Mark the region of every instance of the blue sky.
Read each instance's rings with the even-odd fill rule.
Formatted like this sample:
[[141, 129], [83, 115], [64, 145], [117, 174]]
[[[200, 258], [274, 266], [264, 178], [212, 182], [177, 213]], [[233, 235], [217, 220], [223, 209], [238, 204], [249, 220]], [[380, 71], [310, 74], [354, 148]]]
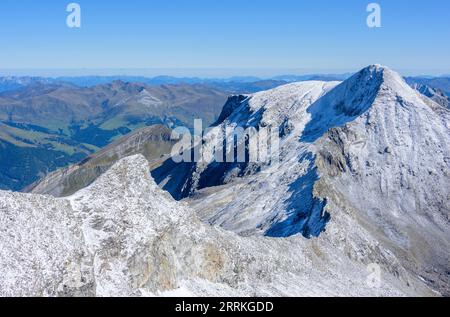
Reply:
[[273, 75], [282, 73], [341, 72], [354, 71], [371, 63], [381, 63], [407, 74], [450, 74], [450, 0], [388, 0], [376, 1], [382, 6], [382, 29], [369, 29], [366, 24], [366, 7], [372, 0], [165, 0], [76, 0], [82, 7], [82, 29], [71, 29], [66, 26], [66, 5], [73, 1], [57, 0], [0, 0], [0, 73], [19, 69], [31, 73], [30, 69], [82, 69], [86, 73], [102, 73], [101, 69], [114, 69], [110, 72], [135, 73], [156, 72], [179, 75]]

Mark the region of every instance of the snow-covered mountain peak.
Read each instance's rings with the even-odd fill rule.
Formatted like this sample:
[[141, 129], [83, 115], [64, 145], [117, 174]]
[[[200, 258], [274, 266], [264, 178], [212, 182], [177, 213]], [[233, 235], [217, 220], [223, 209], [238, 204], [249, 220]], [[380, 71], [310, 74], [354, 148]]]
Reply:
[[370, 88], [378, 90], [378, 97], [383, 96], [389, 93], [393, 95], [408, 99], [412, 102], [417, 102], [424, 97], [417, 93], [417, 91], [409, 85], [401, 75], [388, 67], [383, 65], [375, 64], [376, 65], [371, 65], [363, 69], [350, 78], [346, 81], [347, 87], [361, 85], [361, 83], [367, 83], [366, 88]]
[[[385, 66], [379, 65], [370, 65], [343, 82], [330, 82], [310, 81], [287, 84], [270, 90], [248, 95], [231, 97], [226, 105], [218, 123], [223, 123], [226, 119], [227, 123], [235, 123], [242, 126], [275, 126], [290, 125], [289, 129], [296, 129], [298, 134], [303, 134], [303, 139], [316, 138], [322, 135], [331, 127], [341, 125], [362, 114], [376, 104], [376, 98], [394, 99], [398, 96], [413, 103], [417, 103], [420, 96], [410, 88], [399, 74]], [[318, 135], [312, 135], [315, 131]], [[381, 103], [386, 104], [384, 99]]]
[[369, 111], [375, 111], [375, 108], [398, 107], [407, 107], [430, 108], [428, 104], [433, 102], [416, 91], [407, 84], [401, 75], [385, 66], [377, 65], [372, 65], [363, 69], [338, 85], [323, 97], [319, 99], [308, 108], [307, 112], [311, 117], [302, 134], [302, 140], [309, 142], [313, 142], [319, 138], [331, 128], [342, 126]]
[[399, 74], [387, 66], [380, 64], [372, 64], [362, 69], [354, 75], [353, 76], [360, 74], [365, 74], [365, 75], [373, 78], [394, 77], [401, 77]]
[[[450, 209], [448, 196], [450, 183], [450, 113], [406, 84], [399, 74], [382, 65], [373, 65], [363, 69], [342, 83], [305, 82], [288, 85], [252, 95], [235, 97], [232, 104], [225, 108], [219, 127], [230, 124], [242, 127], [274, 125], [280, 132], [280, 160], [276, 166], [264, 166], [264, 174], [256, 164], [226, 164], [214, 161], [203, 164], [178, 165], [168, 162], [154, 172], [155, 178], [178, 199], [184, 198], [200, 215], [203, 220], [245, 236], [264, 235], [274, 237], [284, 237], [301, 234], [306, 238], [328, 236], [328, 232], [348, 216], [368, 233], [348, 231], [354, 240], [364, 241], [372, 235], [377, 239], [389, 241], [385, 246], [392, 251], [420, 255], [423, 268], [439, 267], [439, 272], [444, 272], [449, 254], [441, 251], [450, 247], [448, 220]], [[442, 285], [440, 274], [426, 273], [423, 277]], [[414, 263], [409, 255], [403, 264], [409, 267]], [[418, 238], [423, 245], [415, 244]]]
[[243, 126], [280, 126], [288, 120], [298, 128], [310, 116], [310, 123], [317, 126], [322, 134], [333, 125], [340, 125], [360, 115], [374, 105], [375, 99], [388, 93], [400, 96], [409, 100], [417, 101], [418, 95], [406, 83], [399, 74], [385, 66], [375, 64], [365, 68], [343, 82], [332, 82], [308, 81], [288, 84], [269, 90], [249, 95], [233, 96], [229, 98], [216, 124], [217, 126], [225, 121]]
[[401, 75], [387, 67], [379, 64], [375, 64], [364, 68], [346, 80], [341, 84], [352, 92], [356, 92], [358, 88], [359, 89], [363, 89], [367, 92], [367, 90], [376, 90], [389, 87], [393, 90], [404, 90], [410, 88]]

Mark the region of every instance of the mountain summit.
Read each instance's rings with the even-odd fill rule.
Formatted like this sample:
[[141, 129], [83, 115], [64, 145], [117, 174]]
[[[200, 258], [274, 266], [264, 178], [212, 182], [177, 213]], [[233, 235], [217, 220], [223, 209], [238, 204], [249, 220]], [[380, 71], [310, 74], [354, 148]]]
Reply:
[[280, 132], [280, 162], [275, 166], [266, 166], [263, 173], [258, 172], [260, 167], [253, 164], [222, 164], [214, 161], [207, 164], [175, 164], [170, 160], [153, 172], [154, 177], [177, 199], [184, 198], [205, 221], [245, 236], [263, 235], [273, 237], [286, 237], [300, 233], [306, 237], [317, 236], [326, 239], [339, 223], [344, 228], [341, 248], [346, 248], [351, 241], [366, 245], [372, 241], [380, 241], [410, 269], [420, 266], [420, 277], [446, 288], [448, 284], [447, 270], [449, 261], [449, 250], [450, 137], [450, 112], [410, 87], [399, 74], [382, 65], [372, 65], [362, 70], [342, 83], [306, 82], [291, 84], [264, 92], [229, 99], [222, 116], [222, 121], [215, 129], [223, 129], [226, 125], [246, 127], [276, 126]]

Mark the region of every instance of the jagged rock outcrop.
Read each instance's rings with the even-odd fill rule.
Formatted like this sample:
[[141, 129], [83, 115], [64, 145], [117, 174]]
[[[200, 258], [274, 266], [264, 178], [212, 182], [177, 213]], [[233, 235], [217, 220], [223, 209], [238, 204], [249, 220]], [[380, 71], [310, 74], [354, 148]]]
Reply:
[[[89, 187], [68, 198], [57, 199], [47, 196], [0, 192], [0, 264], [2, 276], [0, 283], [0, 296], [137, 296], [178, 294], [219, 296], [234, 295], [270, 296], [319, 295], [429, 295], [436, 295], [421, 280], [403, 270], [393, 255], [381, 250], [376, 240], [364, 246], [349, 244], [347, 250], [336, 248], [337, 238], [347, 228], [340, 228], [341, 219], [330, 233], [331, 239], [308, 240], [299, 236], [282, 239], [255, 237], [244, 238], [232, 233], [202, 223], [186, 204], [175, 201], [158, 187], [148, 174], [148, 163], [142, 155], [122, 159]], [[379, 253], [384, 256], [383, 260], [390, 271], [383, 272], [381, 285], [374, 287], [367, 283], [369, 273], [364, 262]]]

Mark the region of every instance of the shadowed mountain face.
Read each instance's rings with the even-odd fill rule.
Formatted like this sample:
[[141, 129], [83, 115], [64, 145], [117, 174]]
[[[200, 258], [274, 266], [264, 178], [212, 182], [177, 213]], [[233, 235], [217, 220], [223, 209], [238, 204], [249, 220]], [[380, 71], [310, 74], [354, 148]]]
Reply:
[[139, 128], [160, 124], [170, 127], [175, 126], [185, 126], [192, 128], [194, 119], [201, 118], [207, 126], [215, 121], [227, 97], [226, 93], [217, 89], [201, 85], [169, 85], [155, 86], [117, 81], [110, 84], [81, 88], [68, 84], [43, 83], [39, 81], [17, 90], [0, 93], [0, 189], [20, 190], [53, 170], [79, 161], [121, 137]]
[[83, 188], [87, 187], [119, 160], [127, 156], [139, 154], [143, 155], [149, 162], [149, 171], [160, 165], [177, 141], [172, 139], [171, 130], [165, 126], [159, 125], [153, 126], [139, 129], [116, 141], [79, 163], [51, 173], [38, 181], [27, 187], [24, 191], [30, 193], [51, 195], [57, 197], [68, 196]]

